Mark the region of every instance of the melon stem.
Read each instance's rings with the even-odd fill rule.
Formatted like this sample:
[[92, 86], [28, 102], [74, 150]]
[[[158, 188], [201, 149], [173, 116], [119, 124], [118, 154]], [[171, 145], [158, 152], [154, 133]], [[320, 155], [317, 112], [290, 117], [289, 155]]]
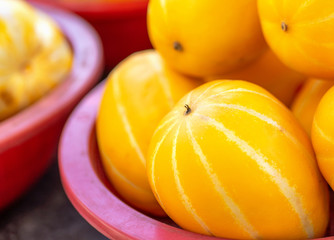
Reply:
[[173, 46], [174, 50], [181, 52], [183, 51], [183, 47], [180, 42], [176, 41], [173, 43]]
[[281, 23], [281, 29], [285, 32], [289, 31], [288, 30], [288, 26], [283, 20]]
[[186, 108], [185, 115], [187, 115], [191, 113], [191, 109], [188, 104], [185, 104], [184, 107]]

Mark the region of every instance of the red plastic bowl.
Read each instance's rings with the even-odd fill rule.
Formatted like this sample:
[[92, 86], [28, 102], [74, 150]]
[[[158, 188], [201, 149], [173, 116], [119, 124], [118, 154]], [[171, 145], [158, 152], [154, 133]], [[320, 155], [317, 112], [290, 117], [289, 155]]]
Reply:
[[58, 22], [72, 47], [74, 55], [74, 59], [72, 69], [67, 79], [40, 100], [22, 111], [0, 123], [0, 209], [4, 208], [28, 189], [46, 169], [56, 150], [61, 131], [66, 120], [70, 113], [83, 96], [96, 84], [99, 79], [103, 67], [102, 52], [100, 41], [95, 31], [84, 21], [78, 17], [63, 11], [40, 5], [35, 6], [50, 15], [54, 20]]
[[[144, 214], [136, 210], [129, 206], [120, 199], [114, 188], [108, 181], [103, 170], [95, 136], [95, 123], [97, 111], [103, 91], [104, 83], [101, 83], [83, 100], [72, 114], [65, 127], [62, 136], [59, 148], [59, 160], [60, 172], [63, 186], [68, 197], [77, 210], [90, 224], [107, 237], [112, 239], [161, 240], [207, 240], [222, 239], [202, 235], [183, 230], [179, 228], [169, 218], [159, 219], [155, 219]], [[334, 235], [334, 221], [332, 221], [328, 229], [328, 235]], [[334, 237], [327, 237], [322, 239], [333, 240]], [[330, 216], [334, 219], [333, 211]]]
[[99, 34], [103, 43], [106, 66], [106, 70], [110, 70], [112, 68], [122, 60], [133, 52], [145, 49], [152, 48], [147, 32], [146, 19], [146, 15], [148, 0], [127, 0], [123, 2], [114, 2], [110, 1], [100, 2], [82, 2], [78, 0], [74, 1], [70, 0], [27, 0], [31, 2], [37, 2], [59, 7], [76, 13], [92, 24]]

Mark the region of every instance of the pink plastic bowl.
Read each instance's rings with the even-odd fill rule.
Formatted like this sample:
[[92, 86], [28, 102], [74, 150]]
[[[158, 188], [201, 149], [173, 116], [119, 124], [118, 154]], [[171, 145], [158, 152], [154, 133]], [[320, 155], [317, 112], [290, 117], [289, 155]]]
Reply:
[[37, 2], [59, 7], [76, 13], [92, 24], [99, 34], [103, 43], [106, 67], [106, 70], [109, 70], [130, 54], [136, 51], [147, 49], [152, 47], [147, 34], [146, 15], [148, 0], [127, 0], [123, 2], [115, 2], [111, 1], [99, 2], [84, 2], [68, 0], [27, 0], [31, 2]]
[[103, 68], [102, 51], [101, 45], [98, 37], [94, 30], [84, 21], [78, 17], [63, 11], [40, 5], [35, 5], [41, 10], [45, 12], [58, 22], [68, 39], [73, 49], [74, 55], [74, 60], [72, 70], [66, 80], [48, 94], [34, 104], [10, 118], [0, 122], [0, 209], [2, 209], [26, 191], [41, 175], [46, 169], [49, 164], [53, 154], [55, 153], [62, 128], [71, 111], [84, 95], [95, 85], [98, 80]]
[[[112, 239], [161, 240], [207, 240], [222, 239], [193, 233], [178, 228], [169, 218], [155, 219], [144, 214], [132, 208], [121, 200], [113, 187], [108, 181], [105, 175], [102, 167], [96, 140], [95, 131], [95, 123], [97, 111], [103, 91], [104, 83], [101, 83], [83, 100], [72, 114], [65, 127], [62, 136], [59, 148], [59, 160], [60, 172], [63, 186], [68, 197], [77, 210], [90, 224], [107, 237]], [[334, 235], [334, 221], [332, 221], [328, 229], [328, 235]], [[321, 239], [333, 240], [334, 236]], [[333, 211], [330, 216], [334, 219]]]

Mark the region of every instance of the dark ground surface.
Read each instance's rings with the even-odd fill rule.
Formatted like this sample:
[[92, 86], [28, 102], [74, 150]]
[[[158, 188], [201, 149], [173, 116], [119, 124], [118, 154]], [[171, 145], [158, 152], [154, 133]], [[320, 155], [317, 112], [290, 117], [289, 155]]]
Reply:
[[52, 165], [41, 179], [22, 198], [8, 209], [0, 214], [0, 240], [88, 240], [103, 240], [107, 239], [84, 220], [74, 208], [69, 201], [64, 192], [61, 184], [56, 159]]

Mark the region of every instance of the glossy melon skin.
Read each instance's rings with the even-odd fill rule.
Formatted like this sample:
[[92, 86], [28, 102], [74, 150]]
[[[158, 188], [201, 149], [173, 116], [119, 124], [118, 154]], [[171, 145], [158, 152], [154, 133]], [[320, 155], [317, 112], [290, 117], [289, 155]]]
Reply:
[[317, 159], [321, 172], [333, 190], [334, 186], [334, 123], [334, 86], [323, 96], [316, 110], [312, 126], [312, 131], [311, 133], [312, 137], [312, 141], [315, 151]]
[[334, 59], [334, 50], [333, 46], [334, 36], [334, 20], [333, 16], [334, 8], [334, 2], [331, 0], [318, 0], [314, 1], [306, 0], [295, 0], [291, 1], [279, 0], [258, 0], [258, 9], [263, 32], [267, 43], [283, 63], [295, 70], [311, 77], [327, 79], [334, 79], [334, 69], [333, 65]]
[[256, 60], [252, 63], [236, 71], [220, 76], [211, 77], [205, 80], [229, 79], [240, 80], [245, 80], [256, 84], [266, 89], [281, 101], [287, 106], [290, 106], [299, 88], [306, 80], [305, 76], [285, 66], [268, 47], [261, 56]]
[[329, 217], [329, 199], [328, 188], [318, 169], [310, 140], [290, 111], [281, 103], [264, 89], [248, 82], [223, 80], [210, 82], [195, 89], [180, 100], [169, 114], [161, 121], [154, 134], [150, 145], [147, 166], [148, 177], [153, 192], [166, 213], [178, 224], [185, 229], [199, 233], [234, 239], [295, 239], [319, 237], [324, 235]]
[[97, 136], [99, 147], [102, 157], [102, 161], [108, 177], [122, 197], [133, 206], [154, 215], [166, 215], [156, 201], [148, 183], [146, 172], [146, 155], [148, 146], [156, 126], [159, 122], [171, 109], [180, 98], [188, 92], [200, 84], [198, 80], [185, 77], [171, 71], [164, 63], [158, 54], [153, 50], [146, 50], [132, 55], [127, 58], [116, 67], [109, 75], [97, 117]]
[[311, 132], [312, 124], [315, 112], [320, 101], [326, 92], [333, 86], [334, 86], [334, 82], [318, 79], [309, 79], [303, 86], [297, 95], [292, 104], [291, 110], [305, 130], [311, 137]]
[[0, 41], [0, 121], [8, 117], [42, 97], [64, 79], [71, 69], [73, 55], [69, 45], [59, 28], [49, 17], [42, 13], [35, 10], [25, 2], [18, 0], [1, 0], [0, 19], [0, 31], [2, 35]]
[[264, 49], [265, 45], [258, 17], [256, 0], [231, 1], [227, 0], [194, 1], [192, 0], [166, 0], [164, 1], [156, 0], [149, 1], [147, 21], [149, 36], [153, 46], [163, 57], [172, 68], [184, 74], [199, 77], [205, 77], [223, 74], [237, 69], [250, 63], [258, 57]]

